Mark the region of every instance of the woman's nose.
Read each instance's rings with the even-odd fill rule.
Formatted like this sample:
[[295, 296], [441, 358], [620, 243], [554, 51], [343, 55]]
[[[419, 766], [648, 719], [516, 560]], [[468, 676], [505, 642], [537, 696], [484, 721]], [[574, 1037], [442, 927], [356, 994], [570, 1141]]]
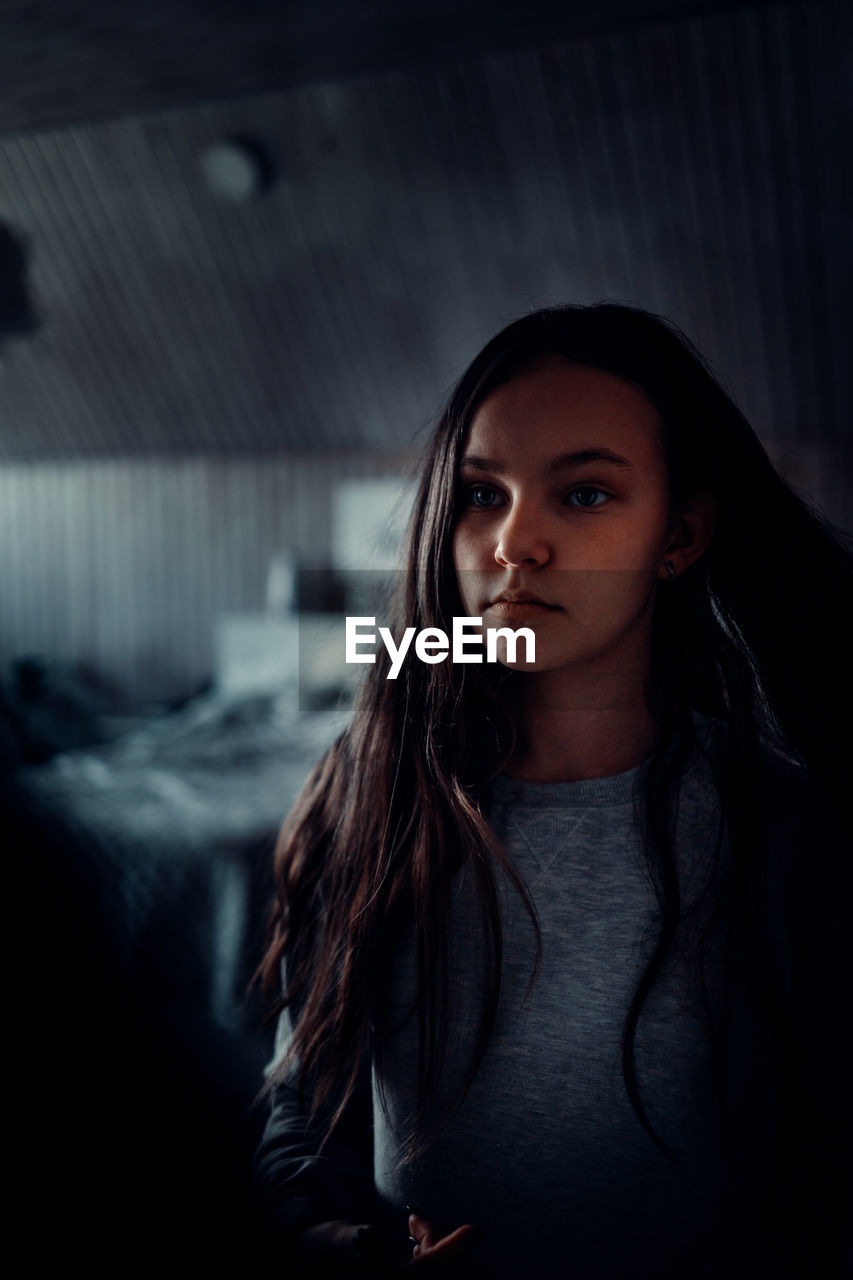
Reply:
[[501, 526], [494, 554], [496, 562], [504, 568], [537, 567], [546, 563], [550, 559], [551, 551], [541, 523], [534, 512], [521, 505], [514, 505], [509, 511]]

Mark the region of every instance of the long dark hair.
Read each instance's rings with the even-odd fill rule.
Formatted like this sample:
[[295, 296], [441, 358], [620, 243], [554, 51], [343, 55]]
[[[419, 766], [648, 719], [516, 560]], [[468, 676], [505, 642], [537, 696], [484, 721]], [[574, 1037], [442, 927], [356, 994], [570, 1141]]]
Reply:
[[[850, 687], [839, 685], [853, 651], [853, 560], [841, 536], [778, 476], [753, 430], [686, 337], [665, 320], [619, 304], [552, 308], [527, 315], [502, 330], [473, 361], [450, 396], [427, 453], [408, 536], [406, 567], [393, 608], [392, 629], [442, 627], [462, 610], [451, 554], [460, 452], [473, 414], [489, 392], [543, 359], [557, 358], [607, 371], [640, 388], [659, 411], [673, 510], [699, 490], [714, 492], [719, 502], [719, 524], [710, 549], [676, 583], [663, 584], [655, 609], [649, 707], [660, 726], [660, 743], [645, 773], [643, 807], [648, 870], [660, 907], [658, 940], [627, 1012], [623, 1041], [623, 1075], [632, 1105], [655, 1142], [665, 1151], [641, 1100], [634, 1045], [642, 1008], [667, 959], [683, 914], [672, 827], [680, 780], [696, 744], [696, 710], [723, 723], [723, 750], [713, 760], [722, 816], [733, 852], [709, 899], [717, 913], [727, 903], [729, 931], [747, 941], [754, 936], [748, 890], [763, 854], [760, 775], [769, 751], [806, 765], [828, 805], [841, 812], [851, 755], [839, 749], [852, 721]], [[287, 980], [273, 1011], [289, 1008], [293, 1023], [292, 1054], [271, 1078], [272, 1087], [296, 1060], [316, 1110], [328, 1107], [334, 1125], [351, 1095], [365, 1052], [383, 1059], [385, 974], [402, 927], [414, 934], [418, 966], [417, 1007], [420, 1035], [418, 1102], [409, 1141], [410, 1157], [424, 1149], [469, 1089], [487, 1048], [498, 1008], [502, 962], [498, 877], [508, 876], [536, 925], [535, 906], [486, 821], [490, 782], [511, 756], [515, 731], [499, 689], [505, 668], [407, 662], [394, 682], [378, 660], [361, 687], [350, 726], [316, 767], [281, 832], [275, 863], [277, 897], [262, 974], [268, 993], [277, 993], [284, 959]], [[450, 884], [462, 863], [472, 870], [483, 926], [482, 1008], [467, 1071], [449, 1109], [439, 1116], [432, 1105], [443, 1063], [450, 997]]]

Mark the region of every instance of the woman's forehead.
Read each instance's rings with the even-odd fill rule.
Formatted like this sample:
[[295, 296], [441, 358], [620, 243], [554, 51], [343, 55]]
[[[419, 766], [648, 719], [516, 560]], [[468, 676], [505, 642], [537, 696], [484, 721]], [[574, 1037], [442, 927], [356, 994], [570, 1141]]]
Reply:
[[661, 417], [650, 399], [634, 385], [606, 371], [553, 358], [527, 370], [489, 392], [472, 417], [463, 448], [463, 457], [489, 458], [504, 465], [530, 454], [555, 456], [576, 452], [607, 451], [637, 465], [661, 458]]

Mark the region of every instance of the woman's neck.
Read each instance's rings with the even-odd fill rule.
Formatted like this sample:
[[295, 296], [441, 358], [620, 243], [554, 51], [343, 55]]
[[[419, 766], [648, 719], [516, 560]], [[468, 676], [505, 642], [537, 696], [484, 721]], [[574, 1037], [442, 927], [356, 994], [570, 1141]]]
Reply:
[[540, 782], [568, 782], [615, 775], [643, 763], [651, 754], [657, 744], [657, 727], [647, 707], [644, 680], [626, 678], [621, 688], [602, 689], [593, 682], [580, 689], [576, 683], [553, 679], [545, 675], [521, 675], [517, 690], [516, 721], [518, 733], [517, 745], [505, 771], [508, 776], [522, 780]]

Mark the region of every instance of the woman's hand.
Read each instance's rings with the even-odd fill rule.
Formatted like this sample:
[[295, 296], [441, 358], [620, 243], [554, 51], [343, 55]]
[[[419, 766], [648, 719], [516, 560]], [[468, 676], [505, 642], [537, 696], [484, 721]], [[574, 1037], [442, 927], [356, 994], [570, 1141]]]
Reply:
[[416, 1242], [413, 1249], [413, 1261], [406, 1266], [405, 1271], [424, 1272], [431, 1269], [438, 1273], [449, 1275], [455, 1271], [464, 1275], [464, 1260], [476, 1244], [480, 1234], [478, 1228], [470, 1224], [463, 1225], [447, 1235], [440, 1236], [437, 1228], [428, 1220], [412, 1212], [408, 1220], [410, 1235]]
[[298, 1275], [326, 1280], [381, 1280], [415, 1271], [419, 1274], [431, 1271], [443, 1276], [465, 1275], [465, 1261], [479, 1236], [479, 1229], [468, 1223], [443, 1236], [429, 1220], [412, 1213], [408, 1221], [410, 1234], [415, 1241], [412, 1259], [400, 1269], [399, 1261], [393, 1261], [379, 1232], [371, 1225], [338, 1220], [326, 1222], [307, 1228], [300, 1236], [291, 1255]]
[[390, 1274], [390, 1268], [382, 1240], [375, 1228], [369, 1224], [358, 1225], [348, 1221], [334, 1220], [308, 1227], [300, 1236], [291, 1255], [296, 1267], [296, 1274], [332, 1280], [360, 1277], [366, 1280]]

